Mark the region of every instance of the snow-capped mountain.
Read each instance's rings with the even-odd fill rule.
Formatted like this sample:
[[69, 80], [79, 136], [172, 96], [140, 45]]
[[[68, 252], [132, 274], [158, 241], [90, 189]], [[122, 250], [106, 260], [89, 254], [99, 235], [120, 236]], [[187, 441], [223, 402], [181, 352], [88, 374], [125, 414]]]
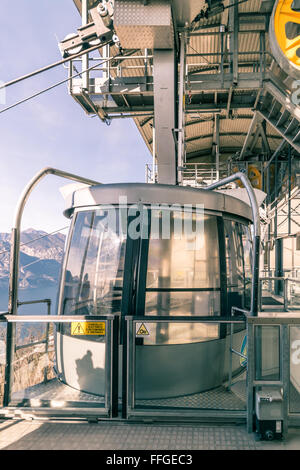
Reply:
[[[20, 266], [19, 276], [20, 282], [20, 288], [36, 287], [50, 285], [57, 283], [59, 275], [65, 240], [65, 235], [58, 233], [50, 235], [45, 232], [33, 229], [28, 229], [22, 232], [21, 239]], [[6, 288], [8, 284], [10, 260], [10, 243], [11, 235], [8, 233], [0, 233], [0, 288]]]

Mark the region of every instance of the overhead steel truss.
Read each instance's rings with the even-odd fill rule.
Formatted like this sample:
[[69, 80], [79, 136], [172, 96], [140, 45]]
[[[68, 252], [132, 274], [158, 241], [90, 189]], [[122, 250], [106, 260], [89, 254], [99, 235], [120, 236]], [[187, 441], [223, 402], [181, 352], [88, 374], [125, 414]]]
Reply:
[[[298, 153], [300, 149], [298, 142], [299, 136], [296, 132], [298, 124], [297, 113], [287, 105], [287, 95], [289, 91], [283, 81], [284, 75], [275, 64], [267, 42], [268, 23], [272, 8], [269, 2], [261, 1], [257, 11], [253, 1], [249, 1], [248, 11], [236, 5], [213, 17], [209, 20], [199, 20], [197, 27], [177, 28], [177, 36], [182, 46], [176, 52], [176, 41], [174, 45], [175, 57], [175, 68], [178, 72], [177, 89], [180, 125], [173, 127], [172, 134], [179, 146], [178, 168], [191, 158], [215, 155], [215, 141], [219, 140], [218, 153], [222, 160], [222, 153], [228, 154], [231, 148], [240, 152], [239, 158], [259, 153], [271, 156], [277, 145], [279, 137], [285, 139]], [[155, 110], [154, 61], [155, 51], [150, 49], [124, 50], [124, 57], [109, 61], [95, 72], [70, 80], [69, 93], [78, 101], [88, 114], [98, 115], [104, 121], [117, 118], [133, 117], [148, 147], [152, 152], [157, 153], [153, 146], [153, 125]], [[194, 113], [209, 114], [212, 125], [211, 133], [206, 132], [199, 120], [194, 119]], [[115, 48], [109, 46], [101, 49], [101, 55], [109, 60], [109, 55], [113, 56]], [[238, 144], [230, 145], [222, 138], [229, 135], [241, 137]], [[79, 0], [76, 4], [84, 16], [82, 24], [87, 22], [86, 11]], [[83, 72], [95, 57], [81, 59]], [[80, 66], [80, 60], [70, 63], [70, 77], [75, 66]], [[275, 123], [272, 119], [280, 107], [282, 115]], [[290, 122], [291, 117], [295, 120], [285, 129], [280, 128], [283, 121]], [[218, 129], [214, 129], [216, 114], [221, 123]], [[239, 130], [227, 130], [232, 120], [232, 127], [238, 124]], [[252, 122], [243, 118], [245, 114], [254, 118]], [[155, 143], [160, 146], [160, 137], [156, 135]], [[225, 132], [221, 129], [225, 126], [224, 115], [227, 120]], [[273, 102], [270, 110], [268, 106], [271, 98]], [[180, 117], [180, 107], [184, 115]], [[271, 113], [265, 113], [266, 107]]]
[[[293, 101], [293, 82], [274, 60], [269, 46], [268, 27], [274, 3], [267, 0], [250, 0], [241, 6], [232, 0], [219, 1], [220, 8], [206, 17], [198, 15], [192, 23], [185, 24], [176, 19], [177, 0], [173, 0], [173, 22], [175, 38], [172, 53], [163, 53], [169, 60], [161, 59], [162, 55], [156, 48], [139, 48], [133, 49], [122, 49], [123, 57], [113, 58], [118, 51], [115, 45], [109, 45], [99, 49], [101, 55], [108, 61], [91, 73], [84, 73], [97, 58], [91, 54], [70, 62], [70, 77], [80, 66], [83, 72], [82, 76], [69, 80], [69, 92], [88, 114], [96, 115], [105, 122], [119, 118], [133, 118], [153, 157], [152, 166], [158, 174], [150, 176], [151, 181], [181, 184], [186, 165], [193, 163], [214, 165], [216, 178], [220, 173], [221, 166], [227, 162], [259, 161], [263, 165], [262, 184], [267, 193], [270, 186], [270, 170], [277, 172], [277, 186], [268, 197], [268, 204], [273, 204], [283, 196], [281, 184], [287, 175], [289, 162], [295, 162], [300, 154], [300, 109]], [[82, 26], [88, 21], [87, 0], [74, 0], [83, 17]], [[269, 210], [270, 217], [274, 217], [275, 211]], [[290, 167], [289, 174], [290, 179], [293, 171]], [[206, 2], [201, 0], [202, 7]]]

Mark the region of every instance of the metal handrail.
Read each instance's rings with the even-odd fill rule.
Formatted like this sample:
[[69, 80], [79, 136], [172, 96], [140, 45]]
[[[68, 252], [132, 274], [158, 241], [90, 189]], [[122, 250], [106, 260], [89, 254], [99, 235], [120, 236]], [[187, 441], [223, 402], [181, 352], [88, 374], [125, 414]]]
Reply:
[[236, 317], [214, 316], [201, 316], [197, 315], [189, 316], [173, 316], [175, 315], [169, 316], [157, 315], [153, 316], [149, 315], [143, 316], [131, 316], [127, 315], [129, 316], [125, 316], [125, 320], [137, 322], [158, 322], [156, 323], [165, 322], [176, 322], [181, 323], [179, 322], [191, 323], [195, 322], [202, 323], [220, 323], [224, 324], [233, 323], [237, 324], [246, 322], [243, 316]]
[[[16, 315], [18, 308], [19, 267], [20, 247], [21, 223], [23, 212], [27, 201], [32, 191], [44, 177], [51, 174], [57, 176], [90, 185], [96, 185], [100, 184], [99, 182], [70, 173], [50, 167], [46, 167], [36, 174], [25, 187], [18, 201], [15, 212], [13, 225], [11, 242], [10, 265], [9, 288], [9, 301], [8, 310], [11, 315]], [[7, 329], [6, 360], [7, 359], [5, 374], [4, 406], [7, 406], [10, 400], [10, 395], [12, 376], [12, 362], [15, 344], [15, 325], [9, 322]]]
[[13, 314], [17, 313], [18, 281], [19, 261], [21, 222], [22, 217], [25, 205], [32, 191], [44, 177], [50, 174], [90, 185], [95, 185], [100, 184], [99, 182], [50, 167], [46, 167], [37, 173], [30, 181], [24, 189], [19, 199], [15, 212], [12, 233], [11, 254], [10, 261], [11, 265], [9, 283], [9, 312]]
[[109, 320], [115, 318], [119, 314], [95, 315], [86, 315], [82, 316], [72, 315], [19, 315], [5, 314], [0, 316], [0, 322], [13, 323], [65, 323], [69, 323], [73, 321], [78, 322], [85, 322], [87, 321], [92, 322], [102, 320], [102, 321]]

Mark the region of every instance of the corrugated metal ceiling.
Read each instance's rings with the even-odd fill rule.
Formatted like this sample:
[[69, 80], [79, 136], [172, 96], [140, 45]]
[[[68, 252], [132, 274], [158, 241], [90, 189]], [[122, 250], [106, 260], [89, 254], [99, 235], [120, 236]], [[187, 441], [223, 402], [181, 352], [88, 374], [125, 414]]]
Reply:
[[[187, 67], [191, 77], [196, 73], [216, 75], [220, 70], [221, 34], [214, 35], [208, 34], [219, 31], [219, 25], [227, 23], [228, 17], [228, 8], [222, 13], [209, 18], [201, 20], [194, 32], [202, 35], [191, 36], [187, 48], [187, 53], [195, 55], [187, 57]], [[264, 0], [249, 0], [238, 5], [239, 14], [244, 14], [243, 19], [240, 24], [240, 32], [238, 36], [239, 60], [238, 74], [250, 73], [257, 71], [261, 65], [260, 46], [262, 38], [260, 31], [262, 30], [264, 17], [259, 15]], [[197, 156], [199, 152], [199, 160], [208, 158], [212, 151], [214, 126], [214, 115], [196, 110], [186, 116], [185, 132], [187, 159]], [[231, 111], [222, 109], [220, 113], [220, 150], [226, 154], [228, 149], [241, 149], [252, 119], [253, 109], [235, 105]], [[144, 125], [144, 118], [138, 117], [135, 121], [148, 147], [152, 151], [153, 132], [152, 128], [153, 120], [148, 120]], [[135, 60], [128, 62], [122, 69], [122, 76], [144, 76], [144, 60]], [[216, 93], [205, 89], [202, 91], [206, 103], [210, 101], [217, 106], [225, 100], [229, 100], [227, 91]], [[278, 135], [271, 126], [267, 125], [266, 130], [271, 150], [275, 150], [278, 144]], [[232, 90], [231, 99], [233, 104], [247, 98], [250, 92], [240, 88]], [[192, 103], [196, 96], [193, 92], [189, 91], [189, 81], [187, 81], [186, 100]], [[270, 54], [267, 30], [263, 33], [266, 51]], [[267, 68], [271, 62], [271, 55], [267, 55], [265, 64]], [[81, 0], [73, 0], [80, 12], [81, 6]], [[257, 151], [261, 150], [261, 139], [257, 139]], [[247, 23], [247, 14], [254, 14], [253, 19]], [[225, 72], [229, 70], [229, 60], [225, 61]], [[204, 5], [204, 0], [199, 2], [199, 11]], [[225, 40], [225, 48], [229, 40], [229, 34]], [[229, 5], [229, 0], [224, 0], [224, 6]], [[252, 92], [254, 97], [258, 91], [256, 90]], [[116, 75], [117, 71], [113, 69], [112, 74]], [[151, 64], [148, 70], [152, 71]], [[152, 50], [147, 50], [150, 55]]]

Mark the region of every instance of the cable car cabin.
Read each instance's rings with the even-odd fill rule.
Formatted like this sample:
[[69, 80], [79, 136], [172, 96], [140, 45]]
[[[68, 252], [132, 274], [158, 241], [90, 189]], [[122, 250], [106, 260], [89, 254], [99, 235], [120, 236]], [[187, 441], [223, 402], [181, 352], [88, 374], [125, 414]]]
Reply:
[[[67, 205], [65, 216], [72, 218], [63, 264], [57, 315], [103, 315], [110, 314], [144, 316], [146, 325], [148, 316], [164, 316], [167, 322], [149, 323], [150, 330], [136, 346], [136, 398], [165, 398], [196, 393], [220, 386], [228, 378], [229, 362], [229, 326], [212, 323], [195, 323], [187, 321], [194, 316], [231, 316], [231, 307], [249, 308], [251, 284], [251, 207], [236, 198], [217, 192], [185, 187], [156, 184], [110, 184], [83, 188], [74, 192]], [[104, 394], [105, 359], [105, 343], [102, 336], [73, 335], [69, 324], [61, 324], [56, 330], [56, 373], [63, 382], [79, 390], [98, 395]], [[240, 351], [245, 337], [245, 329], [236, 324], [233, 336], [233, 347]], [[233, 375], [240, 373], [244, 369], [240, 357], [233, 355]], [[168, 323], [168, 316], [186, 316], [187, 323]], [[122, 361], [122, 347], [120, 343], [119, 351]]]

